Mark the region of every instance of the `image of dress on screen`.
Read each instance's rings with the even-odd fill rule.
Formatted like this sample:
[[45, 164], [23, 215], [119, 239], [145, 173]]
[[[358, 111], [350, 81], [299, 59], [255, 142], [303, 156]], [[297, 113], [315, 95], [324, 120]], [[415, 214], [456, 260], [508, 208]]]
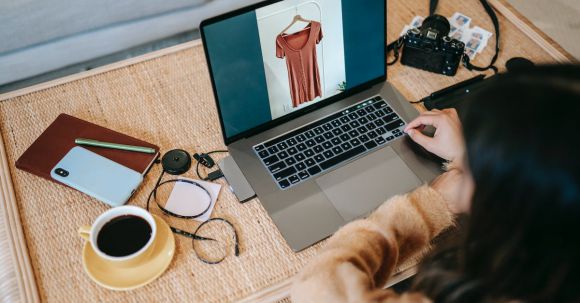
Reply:
[[320, 22], [311, 21], [305, 28], [295, 33], [289, 34], [282, 33], [276, 37], [276, 57], [286, 60], [288, 72], [289, 84], [292, 102], [294, 108], [313, 100], [317, 97], [322, 97], [322, 92], [319, 71], [316, 45], [320, 43], [323, 37], [321, 26]]

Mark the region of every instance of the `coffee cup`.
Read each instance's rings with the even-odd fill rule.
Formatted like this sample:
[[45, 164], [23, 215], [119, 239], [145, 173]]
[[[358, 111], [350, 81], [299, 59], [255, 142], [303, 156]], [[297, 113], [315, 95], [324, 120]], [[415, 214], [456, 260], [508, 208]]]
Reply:
[[80, 227], [78, 232], [81, 237], [89, 242], [95, 253], [101, 258], [112, 262], [116, 265], [122, 267], [128, 267], [136, 265], [145, 260], [149, 257], [153, 248], [157, 230], [157, 226], [154, 217], [147, 211], [141, 208], [133, 206], [121, 206], [115, 208], [109, 209], [98, 217], [91, 226], [84, 226]]

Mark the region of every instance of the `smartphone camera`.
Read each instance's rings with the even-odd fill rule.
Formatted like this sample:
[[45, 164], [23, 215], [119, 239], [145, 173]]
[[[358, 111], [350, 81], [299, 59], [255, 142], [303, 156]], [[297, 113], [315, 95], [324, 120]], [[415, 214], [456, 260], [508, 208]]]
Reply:
[[67, 177], [69, 174], [69, 172], [61, 168], [57, 168], [56, 170], [55, 168], [55, 173], [60, 176], [65, 177]]

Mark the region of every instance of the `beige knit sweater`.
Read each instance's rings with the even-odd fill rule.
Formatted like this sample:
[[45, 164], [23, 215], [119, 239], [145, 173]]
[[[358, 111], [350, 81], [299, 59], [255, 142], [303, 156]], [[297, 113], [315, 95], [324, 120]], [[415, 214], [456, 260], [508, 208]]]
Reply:
[[407, 293], [400, 295], [382, 288], [395, 269], [396, 264], [401, 263], [418, 251], [426, 247], [435, 236], [453, 224], [453, 217], [441, 195], [429, 186], [423, 186], [408, 194], [391, 198], [366, 219], [354, 221], [345, 226], [329, 239], [326, 247], [295, 279], [291, 291], [292, 303], [309, 302], [351, 302], [355, 303], [372, 302], [432, 302], [419, 293]]

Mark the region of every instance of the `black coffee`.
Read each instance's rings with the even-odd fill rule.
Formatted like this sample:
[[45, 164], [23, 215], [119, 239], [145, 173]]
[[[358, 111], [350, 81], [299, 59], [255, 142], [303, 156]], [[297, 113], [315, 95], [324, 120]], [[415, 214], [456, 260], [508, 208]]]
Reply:
[[115, 218], [106, 223], [101, 229], [97, 237], [97, 245], [100, 250], [109, 256], [120, 257], [130, 255], [138, 251], [146, 245], [151, 237], [152, 229], [149, 223], [141, 217], [132, 215], [123, 215]]

